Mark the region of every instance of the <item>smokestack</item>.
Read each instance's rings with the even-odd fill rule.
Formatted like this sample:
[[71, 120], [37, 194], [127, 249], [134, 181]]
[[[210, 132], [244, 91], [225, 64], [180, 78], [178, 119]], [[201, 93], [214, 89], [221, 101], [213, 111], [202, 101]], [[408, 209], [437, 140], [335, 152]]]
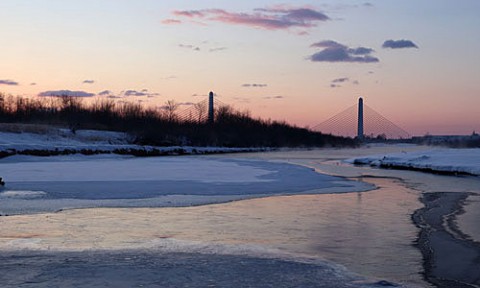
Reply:
[[357, 138], [361, 140], [364, 138], [364, 126], [363, 107], [363, 100], [360, 96], [358, 104], [358, 125], [357, 134]]

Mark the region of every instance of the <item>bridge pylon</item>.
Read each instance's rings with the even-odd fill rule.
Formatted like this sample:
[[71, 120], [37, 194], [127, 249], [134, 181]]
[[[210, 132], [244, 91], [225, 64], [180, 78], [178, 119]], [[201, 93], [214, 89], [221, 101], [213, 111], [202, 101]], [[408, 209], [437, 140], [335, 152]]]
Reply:
[[358, 101], [358, 116], [357, 133], [357, 137], [359, 140], [363, 140], [364, 138], [364, 122], [363, 103], [363, 99], [361, 96]]
[[214, 94], [211, 90], [211, 92], [209, 92], [208, 112], [208, 122], [209, 124], [213, 124], [214, 122]]
[[331, 117], [318, 125], [314, 126], [312, 130], [318, 131], [327, 134], [356, 138], [362, 140], [375, 138], [382, 139], [407, 139], [411, 137], [410, 134], [365, 104], [363, 98], [359, 97], [358, 103]]

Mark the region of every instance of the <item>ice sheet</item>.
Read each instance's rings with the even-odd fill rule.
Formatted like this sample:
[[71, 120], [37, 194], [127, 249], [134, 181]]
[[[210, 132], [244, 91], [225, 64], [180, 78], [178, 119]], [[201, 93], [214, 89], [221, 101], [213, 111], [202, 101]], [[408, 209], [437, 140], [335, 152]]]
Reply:
[[30, 156], [14, 156], [0, 160], [0, 173], [7, 183], [0, 195], [0, 214], [4, 215], [46, 212], [72, 208], [103, 207], [156, 207], [197, 205], [276, 195], [289, 195], [303, 193], [331, 193], [372, 190], [372, 185], [357, 181], [317, 173], [312, 169], [296, 165], [257, 160], [249, 160], [200, 157], [157, 157], [139, 158], [115, 156], [79, 156], [38, 157]]

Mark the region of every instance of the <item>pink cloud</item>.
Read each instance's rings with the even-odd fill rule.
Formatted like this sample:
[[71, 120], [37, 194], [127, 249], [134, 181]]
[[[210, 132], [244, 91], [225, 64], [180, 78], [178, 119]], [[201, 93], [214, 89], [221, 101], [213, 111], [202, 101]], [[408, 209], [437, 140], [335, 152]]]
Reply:
[[204, 15], [202, 11], [200, 10], [186, 10], [182, 11], [175, 11], [172, 13], [176, 16], [181, 16], [194, 18], [192, 17], [203, 17]]
[[319, 22], [324, 22], [330, 20], [328, 16], [322, 12], [311, 8], [294, 8], [277, 6], [279, 7], [271, 8], [255, 9], [254, 12], [248, 13], [243, 13], [231, 12], [221, 9], [188, 10], [182, 11], [174, 11], [173, 15], [180, 17], [194, 18], [201, 19], [204, 21], [212, 21], [235, 25], [241, 25], [270, 30], [283, 30], [291, 28], [305, 28], [316, 27]]
[[170, 25], [175, 24], [181, 24], [182, 22], [182, 21], [175, 19], [164, 19], [166, 20], [162, 20], [161, 23], [164, 24]]

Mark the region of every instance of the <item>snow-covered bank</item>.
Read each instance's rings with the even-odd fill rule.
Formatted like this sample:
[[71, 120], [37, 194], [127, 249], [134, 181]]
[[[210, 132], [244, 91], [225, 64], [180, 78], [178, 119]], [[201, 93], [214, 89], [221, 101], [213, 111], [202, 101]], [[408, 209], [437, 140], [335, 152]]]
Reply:
[[127, 134], [119, 132], [88, 130], [79, 130], [74, 133], [67, 129], [52, 129], [43, 133], [15, 132], [0, 132], [0, 157], [4, 157], [14, 155], [28, 155], [47, 156], [58, 155], [81, 154], [91, 155], [94, 154], [115, 154], [145, 156], [186, 155], [246, 152], [265, 151], [265, 148], [242, 148], [208, 147], [174, 146], [169, 147], [147, 146], [131, 144], [131, 140]]
[[376, 155], [354, 158], [347, 160], [347, 162], [359, 165], [367, 165], [384, 168], [416, 170], [435, 173], [456, 174], [464, 174], [480, 176], [480, 149], [437, 149], [433, 150], [429, 150], [390, 154]]
[[255, 160], [227, 159], [188, 156], [184, 157], [153, 157], [141, 158], [113, 155], [100, 155], [86, 156], [80, 155], [45, 157], [24, 156], [17, 155], [0, 159], [0, 173], [6, 182], [5, 190], [0, 193], [0, 214], [23, 214], [54, 211], [69, 208], [104, 207], [155, 207], [199, 205], [275, 195], [288, 195], [306, 193], [332, 193], [372, 190], [372, 185], [317, 173], [309, 168], [289, 164]]

